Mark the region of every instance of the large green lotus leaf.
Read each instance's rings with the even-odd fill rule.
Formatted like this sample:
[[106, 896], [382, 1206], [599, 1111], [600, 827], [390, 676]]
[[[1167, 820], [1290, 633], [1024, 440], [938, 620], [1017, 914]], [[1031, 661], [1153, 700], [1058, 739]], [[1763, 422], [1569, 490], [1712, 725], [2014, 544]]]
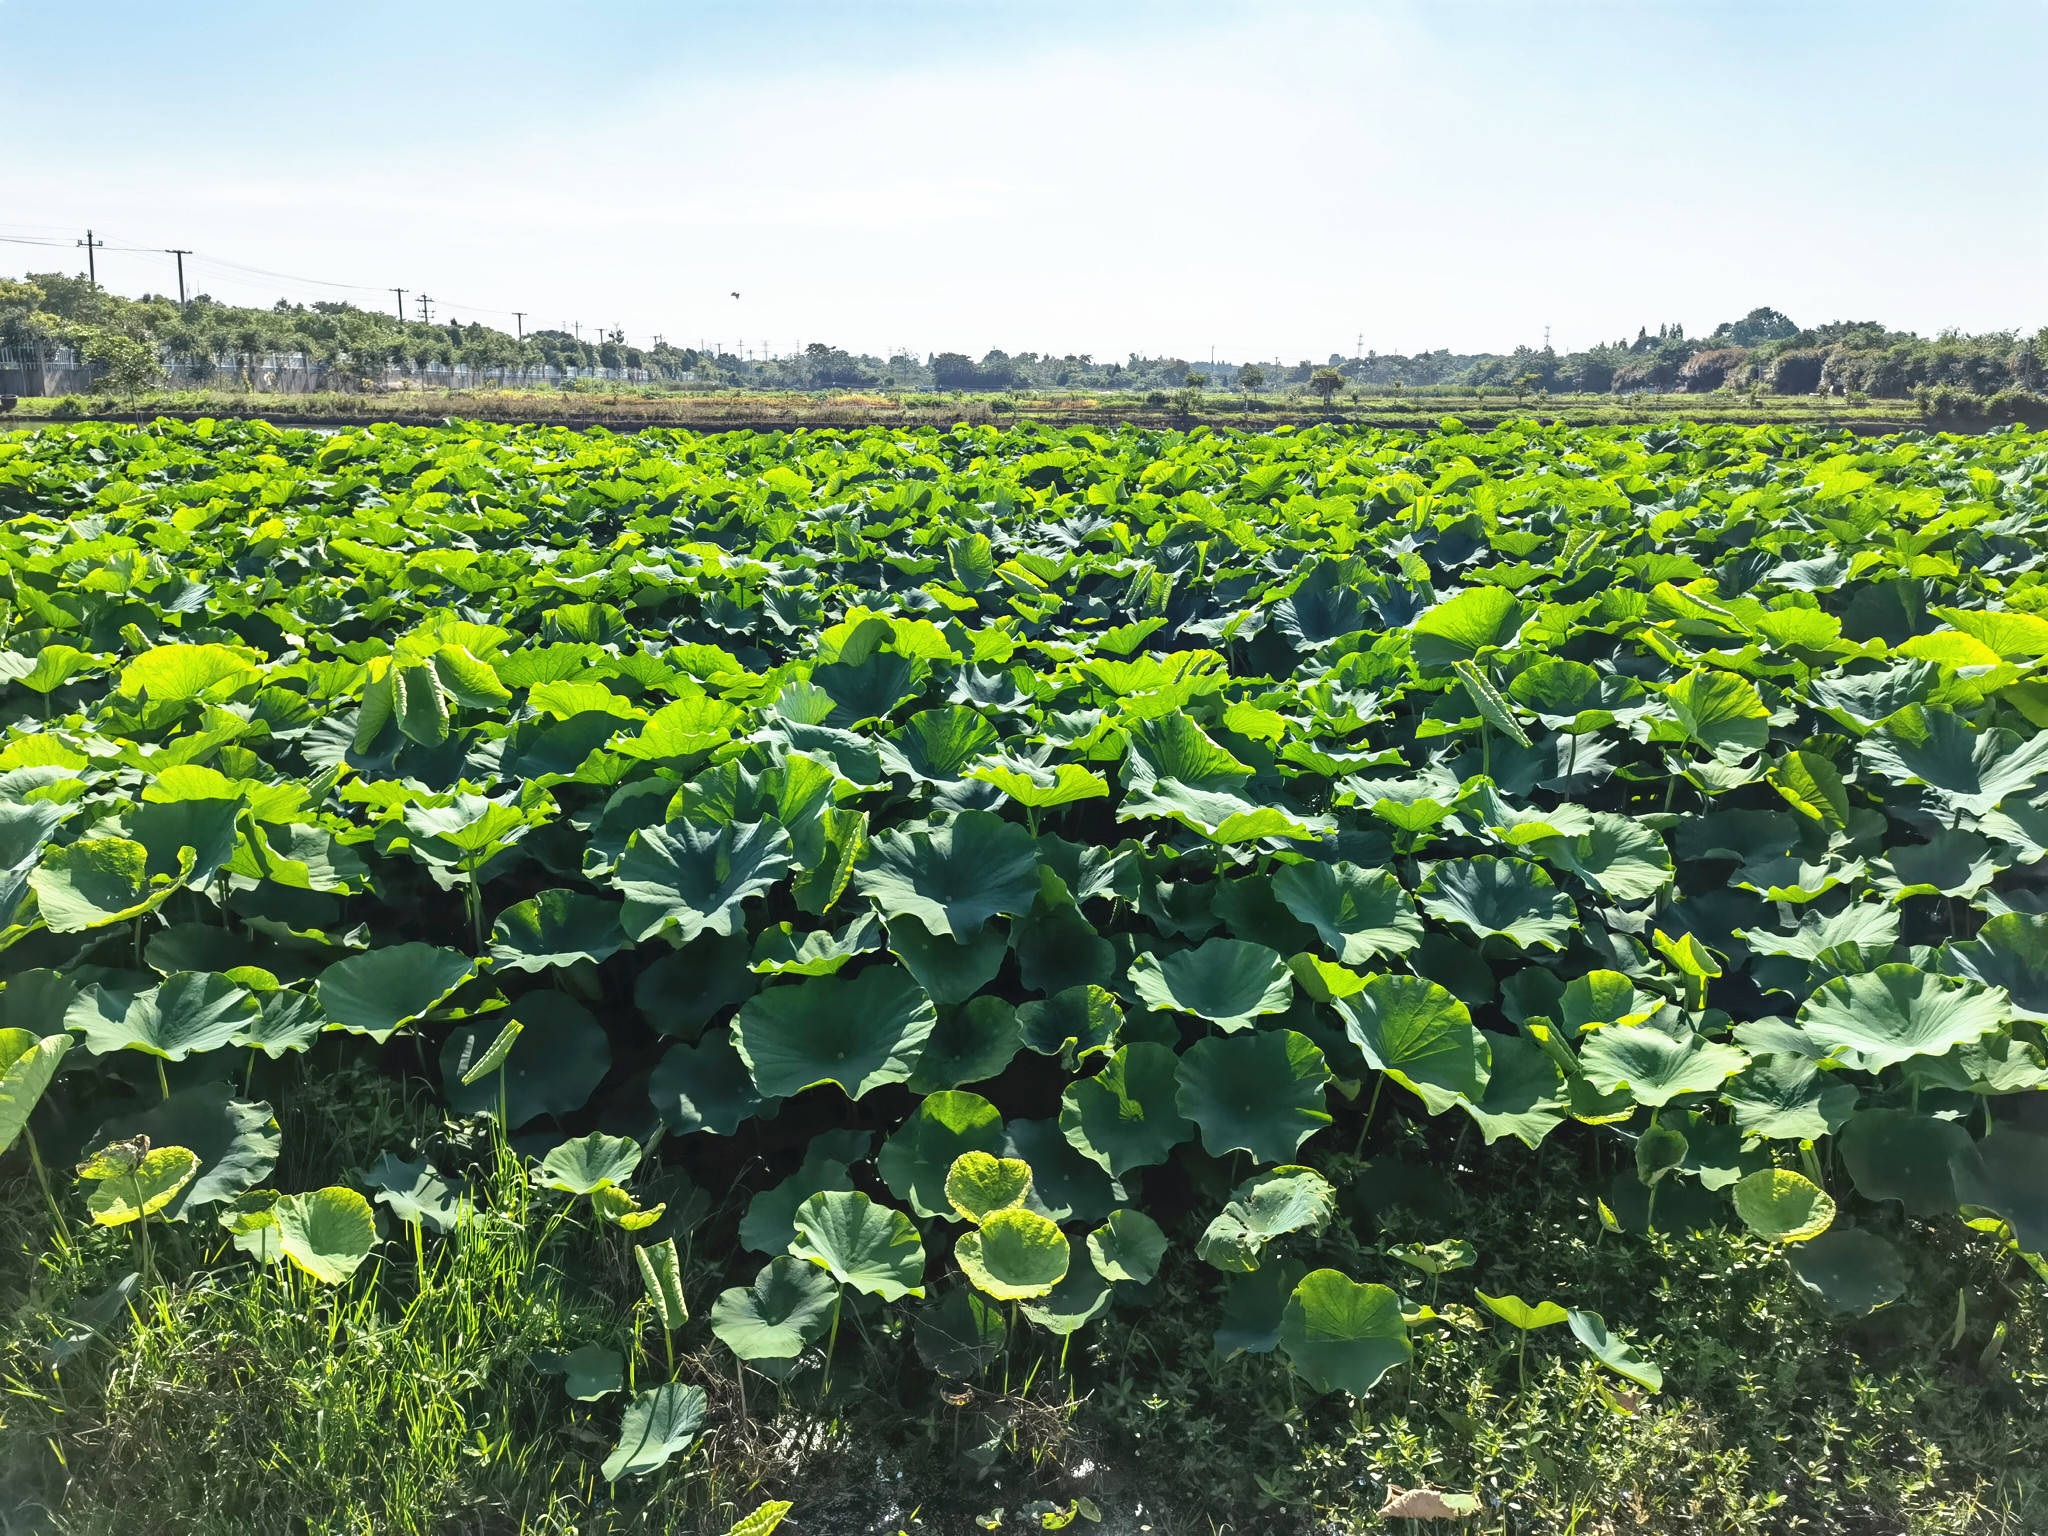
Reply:
[[1770, 728], [1769, 711], [1752, 683], [1728, 672], [1695, 671], [1665, 690], [1665, 698], [1686, 738], [1703, 746], [1720, 759], [1739, 758], [1758, 751], [1768, 744]]
[[790, 870], [792, 849], [788, 833], [775, 821], [762, 821], [739, 827], [681, 821], [645, 828], [635, 834], [610, 882], [625, 898], [620, 917], [622, 927], [636, 942], [664, 932], [680, 945], [703, 934], [735, 935], [742, 925], [744, 899], [767, 892]]
[[407, 1161], [388, 1151], [360, 1175], [360, 1183], [374, 1191], [374, 1202], [385, 1205], [399, 1220], [409, 1225], [422, 1225], [443, 1234], [456, 1230], [468, 1212], [475, 1210], [475, 1196], [464, 1184], [441, 1175], [425, 1158]]
[[336, 962], [320, 974], [315, 994], [332, 1027], [368, 1036], [382, 1044], [398, 1030], [432, 1010], [473, 974], [476, 962], [458, 951], [416, 941], [374, 949]]
[[123, 667], [117, 692], [125, 698], [160, 703], [226, 699], [262, 678], [260, 653], [241, 646], [214, 644], [163, 644], [139, 654]]
[[1489, 650], [1512, 645], [1527, 612], [1513, 594], [1497, 586], [1479, 586], [1460, 589], [1416, 620], [1410, 631], [1413, 654], [1419, 666], [1434, 667], [1475, 660]]
[[260, 1012], [231, 1038], [230, 1044], [237, 1047], [260, 1048], [273, 1061], [288, 1053], [306, 1051], [325, 1029], [327, 1022], [316, 997], [289, 988], [262, 993], [259, 998]]
[[167, 978], [161, 985], [135, 994], [116, 992], [104, 986], [92, 986], [69, 1008], [66, 1026], [83, 1032], [87, 1048], [96, 1054], [131, 1048], [172, 1062], [223, 1047], [257, 1018], [261, 1009], [253, 996], [229, 977], [218, 973], [182, 972]]
[[725, 936], [706, 934], [682, 948], [660, 957], [641, 971], [634, 985], [634, 1006], [659, 1033], [693, 1039], [703, 1026], [725, 1009], [746, 1000], [760, 989], [760, 983], [749, 967], [749, 946], [744, 934]]
[[1065, 1139], [1055, 1118], [1036, 1120], [1013, 1119], [1007, 1122], [1003, 1156], [1024, 1160], [1032, 1169], [1033, 1179], [1024, 1207], [1059, 1223], [1099, 1221], [1126, 1198], [1122, 1186], [1099, 1166], [1085, 1157]]
[[142, 843], [119, 837], [97, 837], [47, 849], [27, 880], [37, 897], [37, 910], [52, 933], [74, 933], [129, 920], [154, 910], [183, 883], [179, 878], [153, 877], [149, 872], [149, 851]]
[[839, 1289], [831, 1276], [813, 1265], [784, 1254], [772, 1258], [759, 1273], [751, 1287], [737, 1287], [721, 1292], [710, 1310], [712, 1332], [739, 1359], [749, 1361], [794, 1359], [826, 1333]]
[[1131, 1169], [1164, 1162], [1175, 1147], [1189, 1138], [1195, 1127], [1178, 1109], [1178, 1058], [1170, 1048], [1146, 1041], [1121, 1047], [1099, 1073], [1072, 1083], [1064, 1092], [1059, 1122], [1062, 1133], [1074, 1148], [1118, 1178]]
[[822, 977], [765, 991], [748, 1000], [736, 1017], [736, 1044], [762, 1094], [787, 1098], [819, 1084], [835, 1083], [856, 1100], [876, 1087], [908, 1080], [937, 1019], [932, 1003], [907, 972], [893, 965], [867, 969], [854, 978]]
[[1008, 950], [1008, 936], [995, 926], [985, 925], [977, 935], [963, 942], [943, 933], [933, 933], [914, 918], [896, 918], [888, 924], [888, 945], [935, 1004], [948, 1005], [964, 1002], [994, 980]]
[[1111, 1285], [1092, 1264], [1070, 1263], [1066, 1274], [1047, 1295], [1023, 1301], [1019, 1305], [1024, 1317], [1056, 1337], [1068, 1337], [1108, 1310], [1114, 1298]]
[[1305, 863], [1284, 866], [1273, 875], [1272, 888], [1276, 897], [1296, 918], [1314, 928], [1322, 941], [1342, 964], [1357, 965], [1380, 955], [1407, 954], [1421, 942], [1423, 927], [1413, 902], [1390, 870], [1368, 871], [1341, 861], [1335, 864]]
[[811, 1195], [827, 1190], [852, 1190], [850, 1165], [866, 1157], [872, 1138], [868, 1132], [839, 1131], [821, 1134], [811, 1141], [800, 1168], [786, 1179], [753, 1195], [738, 1225], [738, 1235], [743, 1245], [759, 1253], [783, 1253], [794, 1238], [794, 1213]]
[[1038, 1054], [1064, 1056], [1071, 1052], [1074, 1060], [1114, 1050], [1126, 1018], [1115, 996], [1102, 987], [1090, 984], [1070, 988], [1047, 999], [1025, 1003], [1016, 1010], [1016, 1024], [1020, 1044]]
[[1265, 1354], [1278, 1349], [1285, 1312], [1295, 1288], [1307, 1270], [1300, 1261], [1283, 1259], [1267, 1264], [1250, 1273], [1233, 1273], [1226, 1283], [1220, 1321], [1212, 1337], [1218, 1356], [1228, 1359], [1241, 1352]]
[[1572, 836], [1537, 839], [1529, 849], [1550, 864], [1576, 875], [1616, 902], [1640, 902], [1650, 900], [1673, 882], [1675, 871], [1671, 856], [1658, 832], [1631, 818], [1595, 810], [1590, 815], [1592, 830]]
[[963, 777], [992, 784], [1019, 804], [1034, 810], [1053, 808], [1092, 798], [1106, 798], [1110, 791], [1105, 778], [1074, 763], [1061, 763], [1042, 767], [1023, 763], [986, 762], [967, 770]]
[[238, 1101], [228, 1083], [215, 1082], [182, 1089], [140, 1115], [124, 1117], [102, 1127], [94, 1139], [98, 1143], [146, 1135], [153, 1146], [178, 1146], [190, 1150], [198, 1161], [195, 1175], [162, 1211], [166, 1220], [183, 1220], [195, 1207], [227, 1201], [262, 1182], [276, 1166], [282, 1144], [281, 1131], [268, 1103]]
[[1580, 1065], [1585, 1079], [1601, 1093], [1627, 1093], [1639, 1104], [1658, 1108], [1684, 1093], [1713, 1091], [1747, 1065], [1748, 1057], [1741, 1049], [1692, 1034], [1677, 1038], [1652, 1025], [1631, 1026], [1611, 1025], [1591, 1033], [1581, 1050]]
[[919, 712], [882, 740], [880, 749], [883, 766], [893, 773], [901, 773], [924, 783], [943, 783], [961, 778], [968, 767], [991, 752], [1000, 740], [995, 726], [979, 711], [959, 704]]
[[348, 1280], [376, 1247], [375, 1217], [371, 1205], [359, 1192], [343, 1187], [329, 1187], [301, 1194], [284, 1195], [270, 1209], [282, 1255], [299, 1269], [321, 1283], [340, 1284]]
[[1745, 1135], [1775, 1140], [1817, 1140], [1836, 1131], [1856, 1108], [1858, 1089], [1799, 1054], [1771, 1054], [1752, 1059], [1751, 1064], [1725, 1086], [1724, 1098], [1734, 1112], [1736, 1125]]
[[1546, 657], [1531, 664], [1515, 675], [1507, 690], [1510, 697], [1536, 715], [1549, 728], [1583, 734], [1614, 724], [1619, 713], [1640, 714], [1643, 706], [1632, 702], [1642, 698], [1642, 687], [1631, 679], [1603, 674], [1582, 662]]
[[1335, 1189], [1320, 1175], [1305, 1166], [1283, 1166], [1253, 1176], [1239, 1185], [1224, 1208], [1208, 1225], [1198, 1242], [1197, 1256], [1218, 1269], [1246, 1273], [1260, 1267], [1264, 1248], [1275, 1239], [1295, 1231], [1320, 1231], [1335, 1212]]
[[620, 923], [621, 904], [601, 897], [564, 889], [549, 889], [507, 909], [499, 915], [493, 929], [490, 956], [496, 969], [540, 972], [586, 960], [594, 964], [602, 963], [628, 942]]
[[1991, 841], [1974, 832], [1946, 828], [1924, 844], [1892, 844], [1886, 860], [1874, 866], [1876, 887], [1896, 901], [1915, 895], [1946, 895], [1973, 901], [1992, 881], [2002, 864]]
[[1921, 1056], [1908, 1060], [1901, 1069], [1906, 1083], [1914, 1089], [1936, 1088], [1988, 1096], [2033, 1092], [2048, 1087], [2048, 1055], [2030, 1041], [2005, 1034], [1994, 1034], [1958, 1047], [1941, 1057]]
[[999, 1077], [1010, 1064], [1021, 1045], [1017, 1010], [1007, 1001], [987, 995], [970, 999], [965, 1005], [941, 1011], [937, 1022], [917, 1057], [916, 1067], [907, 1085], [914, 1093], [930, 1093]]
[[29, 1029], [0, 1027], [0, 1153], [4, 1153], [27, 1126], [31, 1114], [55, 1075], [61, 1060], [75, 1041], [67, 1034], [39, 1035]]
[[1485, 1038], [1490, 1060], [1485, 1092], [1476, 1104], [1466, 1100], [1462, 1106], [1478, 1125], [1487, 1146], [1510, 1134], [1534, 1149], [1566, 1118], [1567, 1086], [1563, 1071], [1538, 1042], [1527, 1036], [1488, 1034]]
[[165, 1210], [198, 1172], [198, 1158], [191, 1150], [176, 1145], [151, 1148], [138, 1159], [131, 1154], [120, 1171], [106, 1172], [107, 1159], [95, 1159], [92, 1170], [99, 1179], [86, 1204], [94, 1224], [105, 1226], [124, 1225]]
[[1831, 1312], [1861, 1317], [1906, 1294], [1906, 1274], [1902, 1259], [1892, 1245], [1874, 1233], [1859, 1228], [1839, 1226], [1793, 1248], [1788, 1256], [1795, 1278]]
[[1911, 703], [1890, 716], [1857, 746], [1862, 761], [1878, 775], [1899, 784], [1924, 786], [1943, 811], [1981, 816], [1997, 807], [2006, 797], [2027, 790], [2048, 767], [2048, 734], [2037, 734], [2025, 740], [1997, 726], [1981, 733], [1950, 711]]
[[1026, 828], [984, 811], [965, 811], [943, 826], [929, 831], [879, 833], [852, 875], [856, 890], [875, 901], [888, 916], [914, 916], [932, 932], [964, 941], [977, 936], [990, 916], [1028, 912], [1039, 891], [1035, 842]]
[[1834, 1201], [1813, 1182], [1795, 1171], [1774, 1168], [1761, 1170], [1744, 1177], [1733, 1186], [1733, 1197], [1737, 1214], [1749, 1229], [1770, 1240], [1791, 1243], [1803, 1242], [1821, 1234], [1832, 1224], [1836, 1209]]
[[1046, 1296], [1067, 1273], [1071, 1257], [1069, 1241], [1053, 1221], [1026, 1209], [1008, 1208], [990, 1212], [978, 1226], [959, 1237], [954, 1251], [962, 1272], [978, 1290], [998, 1301], [1013, 1301]]
[[2014, 913], [1992, 917], [1969, 942], [1944, 945], [1940, 953], [1943, 970], [2004, 990], [2009, 1000], [2008, 1010], [2013, 1016], [2048, 1023], [2048, 915]]
[[1138, 956], [1129, 969], [1129, 982], [1141, 1001], [1163, 1012], [1183, 1011], [1209, 1020], [1226, 1032], [1251, 1029], [1257, 1016], [1285, 1011], [1293, 999], [1293, 979], [1280, 955], [1263, 946], [1229, 938], [1213, 938], [1193, 949], [1164, 954], [1149, 953]]
[[999, 1158], [985, 1152], [969, 1151], [956, 1158], [945, 1179], [945, 1193], [953, 1212], [962, 1219], [977, 1224], [993, 1211], [1022, 1206], [1032, 1184], [1032, 1172], [1028, 1164], [1019, 1159]]
[[[1636, 1025], [1648, 1021], [1663, 1006], [1663, 998], [1640, 991], [1630, 977], [1612, 970], [1595, 970], [1566, 983], [1553, 1006], [1557, 1021], [1574, 1035], [1608, 1024]], [[1537, 1011], [1552, 1012], [1549, 1007]]]
[[1282, 1314], [1279, 1343], [1296, 1372], [1316, 1390], [1365, 1394], [1391, 1369], [1408, 1362], [1413, 1355], [1398, 1295], [1386, 1286], [1356, 1283], [1339, 1271], [1325, 1268], [1310, 1272], [1296, 1284]]
[[1663, 1373], [1659, 1366], [1639, 1355], [1631, 1345], [1613, 1335], [1601, 1314], [1587, 1310], [1569, 1309], [1568, 1323], [1576, 1339], [1604, 1366], [1651, 1393], [1660, 1392], [1663, 1384]]
[[1002, 1309], [968, 1287], [956, 1286], [938, 1301], [917, 1309], [912, 1315], [914, 1338], [920, 1359], [937, 1374], [957, 1380], [967, 1380], [979, 1374], [999, 1356], [1006, 1340], [1007, 1326]]
[[1549, 1300], [1543, 1300], [1533, 1306], [1517, 1295], [1492, 1296], [1475, 1288], [1475, 1296], [1489, 1311], [1519, 1330], [1532, 1331], [1569, 1320], [1566, 1309]]
[[[509, 1017], [523, 1026], [502, 1068], [507, 1116], [514, 1130], [544, 1115], [562, 1117], [583, 1108], [609, 1069], [612, 1060], [608, 1037], [587, 1008], [564, 992], [540, 991], [524, 994], [514, 1004]], [[497, 1115], [500, 1095], [498, 1073], [486, 1073], [467, 1085], [460, 1081], [492, 1045], [501, 1026], [495, 1019], [457, 1025], [444, 1043], [439, 1058], [445, 1096], [452, 1111], [461, 1116]]]
[[1417, 898], [1423, 910], [1440, 921], [1462, 927], [1479, 938], [1502, 937], [1523, 948], [1562, 948], [1578, 924], [1573, 904], [1540, 867], [1526, 860], [1481, 856], [1427, 865]]
[[144, 846], [148, 855], [147, 872], [152, 881], [165, 880], [205, 888], [235, 854], [242, 800], [216, 799], [186, 799], [167, 803], [144, 803], [127, 812], [123, 819], [127, 835]]
[[642, 1154], [639, 1144], [630, 1137], [613, 1136], [600, 1132], [595, 1132], [559, 1143], [547, 1153], [538, 1167], [537, 1180], [544, 1188], [585, 1196], [607, 1185], [625, 1185], [640, 1163]]
[[2001, 1126], [1975, 1145], [1957, 1149], [1951, 1156], [1951, 1170], [1958, 1204], [1992, 1211], [2008, 1223], [2021, 1251], [2037, 1255], [2048, 1254], [2048, 1136]]
[[702, 1388], [670, 1382], [634, 1394], [624, 1413], [618, 1443], [599, 1468], [607, 1481], [647, 1475], [689, 1449], [701, 1433], [708, 1414], [706, 1394]]
[[1251, 1034], [1200, 1040], [1182, 1057], [1178, 1071], [1177, 1109], [1200, 1128], [1203, 1146], [1212, 1156], [1221, 1157], [1236, 1149], [1248, 1150], [1258, 1162], [1287, 1164], [1303, 1141], [1332, 1122], [1325, 1104], [1325, 1087], [1331, 1078], [1322, 1053], [1309, 1038], [1293, 1030], [1266, 1030]]
[[670, 1047], [649, 1077], [648, 1095], [668, 1127], [681, 1136], [701, 1131], [720, 1136], [733, 1136], [744, 1122], [773, 1112], [780, 1100], [762, 1095], [725, 1028], [707, 1031], [695, 1046], [680, 1044]]
[[999, 1153], [1004, 1145], [1003, 1118], [989, 1101], [974, 1093], [955, 1090], [928, 1095], [883, 1145], [876, 1157], [877, 1171], [894, 1197], [907, 1203], [918, 1217], [960, 1220], [947, 1196], [946, 1179], [956, 1159], [967, 1152]]
[[789, 1252], [826, 1270], [836, 1281], [893, 1302], [908, 1294], [922, 1298], [925, 1254], [915, 1226], [903, 1212], [874, 1204], [864, 1192], [827, 1190], [809, 1197], [798, 1208], [793, 1219], [795, 1234]]
[[625, 1370], [623, 1358], [617, 1351], [598, 1344], [585, 1344], [565, 1353], [544, 1352], [533, 1355], [533, 1364], [546, 1374], [563, 1374], [565, 1394], [574, 1401], [587, 1402], [598, 1401], [623, 1389], [625, 1385]]
[[1118, 820], [1171, 819], [1217, 843], [1231, 844], [1271, 837], [1314, 838], [1331, 825], [1326, 817], [1299, 815], [1249, 797], [1246, 786], [1254, 771], [1207, 736], [1186, 712], [1176, 710], [1155, 718], [1126, 718], [1129, 741], [1124, 794], [1117, 812]]
[[1124, 1208], [1115, 1211], [1086, 1239], [1091, 1262], [1103, 1278], [1113, 1283], [1147, 1284], [1156, 1276], [1167, 1247], [1167, 1238], [1157, 1222], [1140, 1211]]
[[876, 949], [883, 938], [883, 927], [872, 911], [862, 912], [843, 928], [800, 932], [787, 921], [765, 928], [753, 944], [749, 967], [754, 973], [784, 976], [818, 976], [835, 974], [849, 962]]
[[1920, 1055], [1939, 1055], [1991, 1033], [2005, 1021], [1998, 994], [1973, 981], [1937, 976], [1904, 964], [1885, 964], [1866, 974], [1837, 977], [1820, 986], [1799, 1010], [1798, 1026], [1828, 1054], [1866, 1072], [1877, 1072]]
[[1080, 986], [1110, 982], [1115, 973], [1116, 949], [1070, 901], [1048, 908], [1043, 898], [1015, 925], [1010, 939], [1018, 955], [1020, 981], [1026, 990], [1054, 994]]
[[1461, 1101], [1476, 1102], [1483, 1096], [1491, 1071], [1490, 1038], [1473, 1027], [1468, 1009], [1444, 988], [1423, 978], [1393, 975], [1368, 976], [1360, 991], [1337, 1001], [1351, 1039], [1359, 1045], [1368, 1063], [1422, 1098], [1431, 1115], [1440, 1113]]

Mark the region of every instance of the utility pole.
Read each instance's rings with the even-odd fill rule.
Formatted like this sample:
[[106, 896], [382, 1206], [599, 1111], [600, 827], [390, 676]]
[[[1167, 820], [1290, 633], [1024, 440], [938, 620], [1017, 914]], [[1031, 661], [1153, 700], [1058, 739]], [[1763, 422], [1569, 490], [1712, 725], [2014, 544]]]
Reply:
[[1362, 361], [1364, 356], [1363, 341], [1362, 331], [1357, 336], [1355, 355], [1356, 358]]
[[183, 269], [182, 259], [184, 255], [193, 253], [190, 249], [166, 249], [164, 253], [173, 255], [176, 259], [180, 300], [179, 301], [181, 308], [186, 304], [186, 290]]
[[97, 287], [95, 253], [97, 248], [103, 248], [106, 242], [95, 240], [91, 229], [87, 229], [85, 240], [73, 242], [78, 246], [82, 246], [87, 249], [88, 256], [89, 282], [92, 286]]
[[421, 323], [431, 323], [431, 307], [432, 301], [430, 296], [420, 293], [416, 301], [420, 311], [419, 318]]
[[1547, 354], [1551, 349], [1551, 328], [1547, 323], [1544, 328], [1544, 349]]
[[580, 321], [572, 322], [572, 327], [579, 344], [581, 340], [580, 335]]
[[523, 342], [523, 322], [524, 312], [514, 312], [516, 321], [518, 328], [518, 339]]
[[392, 288], [397, 300], [397, 317], [401, 324], [405, 323], [404, 298], [407, 291], [401, 288]]

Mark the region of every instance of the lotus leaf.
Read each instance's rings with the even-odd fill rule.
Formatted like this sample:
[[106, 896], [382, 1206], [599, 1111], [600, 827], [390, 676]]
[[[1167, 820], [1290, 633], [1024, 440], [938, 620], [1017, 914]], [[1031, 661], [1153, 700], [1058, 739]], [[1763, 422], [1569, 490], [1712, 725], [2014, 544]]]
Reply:
[[956, 1244], [955, 1256], [964, 1274], [977, 1289], [1001, 1302], [1046, 1296], [1067, 1273], [1071, 1253], [1067, 1239], [1056, 1224], [1039, 1214], [1016, 1207], [990, 1211], [977, 1227], [962, 1235]]
[[771, 988], [753, 997], [740, 1009], [734, 1033], [736, 1045], [762, 1094], [784, 1098], [824, 1083], [834, 1083], [855, 1100], [879, 1086], [907, 1081], [938, 1018], [932, 1004], [908, 973], [898, 967], [873, 967], [850, 980], [834, 977], [813, 978], [795, 985]]
[[1836, 1208], [1832, 1198], [1801, 1174], [1787, 1170], [1766, 1169], [1746, 1176], [1734, 1185], [1735, 1210], [1746, 1226], [1766, 1239], [1794, 1243], [1806, 1241], [1823, 1233], [1833, 1221]]
[[838, 1290], [833, 1278], [814, 1265], [786, 1255], [777, 1255], [762, 1268], [751, 1287], [738, 1287], [722, 1292], [711, 1308], [710, 1321], [713, 1333], [738, 1358], [748, 1361], [793, 1359], [826, 1334]]
[[1285, 1164], [1305, 1139], [1332, 1122], [1325, 1105], [1325, 1088], [1330, 1078], [1322, 1052], [1305, 1036], [1293, 1030], [1269, 1030], [1247, 1035], [1208, 1038], [1196, 1043], [1180, 1060], [1176, 1108], [1199, 1128], [1204, 1149], [1217, 1158], [1243, 1148], [1261, 1162]]
[[791, 1254], [825, 1269], [835, 1281], [890, 1302], [909, 1294], [922, 1298], [925, 1254], [914, 1224], [901, 1212], [875, 1204], [861, 1192], [825, 1190], [802, 1201], [793, 1216], [794, 1238], [790, 1246]]
[[1262, 946], [1230, 938], [1212, 938], [1195, 949], [1139, 956], [1130, 968], [1129, 981], [1140, 1000], [1161, 1011], [1186, 1012], [1211, 1021], [1226, 1032], [1251, 1028], [1257, 1016], [1284, 1011], [1293, 999], [1293, 980], [1279, 954]]
[[1363, 1395], [1379, 1382], [1389, 1370], [1408, 1361], [1413, 1353], [1397, 1295], [1385, 1286], [1357, 1283], [1335, 1269], [1318, 1269], [1304, 1276], [1294, 1288], [1282, 1314], [1279, 1343], [1296, 1372], [1315, 1389]]

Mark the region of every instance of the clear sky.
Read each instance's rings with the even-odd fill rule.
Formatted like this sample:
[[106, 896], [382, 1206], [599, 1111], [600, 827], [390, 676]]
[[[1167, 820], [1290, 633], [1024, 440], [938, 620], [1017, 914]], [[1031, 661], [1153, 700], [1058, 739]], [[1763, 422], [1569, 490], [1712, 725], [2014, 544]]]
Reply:
[[[0, 243], [0, 274], [85, 265], [71, 243], [88, 225], [115, 247], [189, 247], [192, 286], [233, 303], [335, 297], [390, 304], [392, 285], [436, 296], [436, 316], [625, 328], [629, 341], [932, 350], [1321, 358], [1332, 352], [1501, 349], [1551, 335], [1561, 350], [1676, 320], [1697, 333], [1764, 303], [1807, 323], [1855, 317], [1917, 330], [2035, 328], [2048, 316], [2048, 0], [1238, 0], [624, 0], [198, 1], [0, 0], [0, 64], [10, 123], [0, 151], [0, 236], [61, 241], [59, 248]], [[174, 291], [170, 257], [109, 248], [99, 272], [116, 292]]]

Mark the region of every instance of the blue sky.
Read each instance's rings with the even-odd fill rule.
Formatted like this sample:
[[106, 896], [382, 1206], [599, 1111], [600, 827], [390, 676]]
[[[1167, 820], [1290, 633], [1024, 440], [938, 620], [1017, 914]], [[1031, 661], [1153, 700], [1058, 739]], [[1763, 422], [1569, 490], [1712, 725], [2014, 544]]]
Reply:
[[[1867, 317], [1925, 332], [2048, 324], [2048, 5], [2036, 0], [1719, 3], [1715, 0], [1440, 0], [1355, 4], [1021, 0], [668, 3], [159, 4], [0, 0], [0, 64], [19, 141], [0, 160], [0, 237], [69, 241], [89, 225], [111, 242], [100, 272], [118, 292], [174, 287], [166, 246], [194, 247], [193, 286], [237, 302], [346, 297], [377, 304], [391, 284], [435, 295], [437, 316], [626, 328], [629, 338], [790, 347], [819, 339], [850, 347], [1295, 357], [1432, 347], [1577, 346], [1673, 320], [1697, 331], [1763, 303], [1806, 321]], [[0, 244], [0, 273], [83, 265], [75, 248]]]

